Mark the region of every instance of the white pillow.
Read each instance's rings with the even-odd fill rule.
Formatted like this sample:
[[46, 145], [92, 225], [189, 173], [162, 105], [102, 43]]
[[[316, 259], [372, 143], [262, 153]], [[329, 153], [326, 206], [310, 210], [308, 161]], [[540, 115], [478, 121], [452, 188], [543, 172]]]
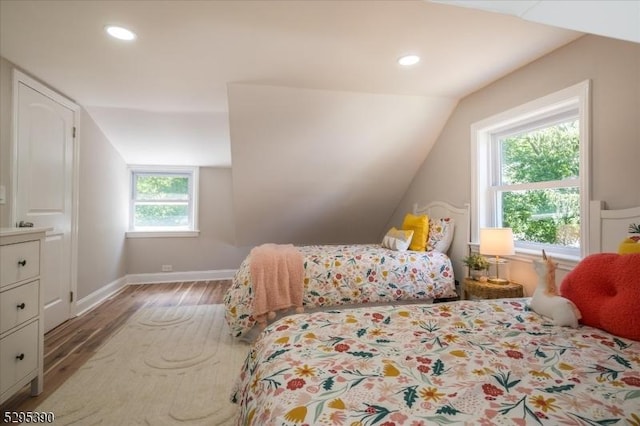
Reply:
[[410, 245], [414, 232], [413, 230], [399, 230], [393, 227], [387, 233], [384, 237], [382, 243], [382, 247], [397, 251], [406, 251]]
[[454, 233], [454, 220], [451, 218], [441, 218], [439, 219], [430, 219], [429, 232], [429, 236], [427, 242], [427, 251], [437, 251], [443, 253], [447, 253], [452, 241]]

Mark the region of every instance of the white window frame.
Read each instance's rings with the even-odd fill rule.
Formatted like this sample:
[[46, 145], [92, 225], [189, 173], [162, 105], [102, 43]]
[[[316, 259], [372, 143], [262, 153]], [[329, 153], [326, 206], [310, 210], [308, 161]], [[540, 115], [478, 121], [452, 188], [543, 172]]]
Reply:
[[[493, 227], [500, 226], [497, 211], [499, 204], [495, 202], [492, 195], [494, 178], [494, 165], [499, 159], [494, 153], [494, 137], [514, 132], [519, 129], [531, 127], [541, 123], [553, 124], [555, 119], [563, 115], [570, 116], [576, 109], [579, 121], [580, 151], [580, 175], [577, 181], [580, 194], [580, 250], [547, 248], [547, 245], [531, 243], [516, 245], [516, 254], [539, 256], [542, 247], [555, 258], [578, 261], [589, 253], [589, 235], [590, 167], [589, 155], [590, 151], [590, 81], [586, 80], [575, 85], [495, 115], [471, 125], [471, 183], [472, 245], [479, 243], [479, 229], [483, 227]], [[545, 184], [532, 184], [531, 188], [537, 188]], [[572, 181], [564, 183], [571, 186], [577, 182]]]
[[[190, 166], [158, 166], [134, 165], [129, 167], [129, 230], [126, 234], [127, 238], [169, 237], [195, 237], [199, 235], [198, 222], [199, 168]], [[186, 175], [189, 179], [189, 225], [187, 229], [182, 228], [178, 229], [162, 228], [147, 230], [135, 229], [134, 225], [135, 197], [135, 176], [138, 174], [177, 175]]]

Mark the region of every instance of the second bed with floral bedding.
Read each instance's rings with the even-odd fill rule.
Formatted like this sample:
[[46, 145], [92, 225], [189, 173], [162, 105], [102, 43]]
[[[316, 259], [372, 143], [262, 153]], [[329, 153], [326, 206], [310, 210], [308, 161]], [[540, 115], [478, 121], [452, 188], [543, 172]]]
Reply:
[[549, 320], [529, 310], [527, 299], [505, 299], [492, 301], [464, 301], [440, 304], [366, 308], [289, 316], [267, 327], [249, 353], [231, 398], [241, 406], [237, 425], [304, 425], [417, 426], [458, 424], [463, 425], [640, 425], [640, 342], [617, 336], [597, 328], [582, 325], [578, 329], [556, 326]]
[[[303, 256], [304, 275], [303, 306], [306, 312], [312, 309], [351, 306], [365, 304], [423, 301], [439, 298], [448, 298], [457, 296], [451, 259], [446, 255], [437, 251], [397, 251], [386, 249], [377, 244], [364, 245], [315, 245], [298, 247]], [[238, 337], [247, 335], [256, 325], [256, 320], [252, 314], [254, 293], [251, 281], [250, 265], [251, 259], [249, 255], [242, 263], [233, 280], [232, 286], [225, 296], [225, 316], [233, 336]]]

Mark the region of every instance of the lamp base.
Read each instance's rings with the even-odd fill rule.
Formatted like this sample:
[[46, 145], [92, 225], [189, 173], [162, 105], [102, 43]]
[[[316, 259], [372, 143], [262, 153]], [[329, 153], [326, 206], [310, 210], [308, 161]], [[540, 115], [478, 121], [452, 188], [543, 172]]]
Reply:
[[492, 278], [488, 278], [488, 280], [487, 280], [489, 283], [498, 284], [504, 285], [509, 283], [509, 280], [501, 278], [494, 277]]

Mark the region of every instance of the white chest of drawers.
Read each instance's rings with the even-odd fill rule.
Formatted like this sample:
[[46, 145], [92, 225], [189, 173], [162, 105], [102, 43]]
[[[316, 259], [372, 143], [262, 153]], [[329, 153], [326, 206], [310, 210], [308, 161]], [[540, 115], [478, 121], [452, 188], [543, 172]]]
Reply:
[[32, 396], [41, 393], [43, 388], [43, 297], [41, 285], [42, 246], [46, 230], [45, 228], [0, 228], [0, 403], [5, 401], [30, 382]]

